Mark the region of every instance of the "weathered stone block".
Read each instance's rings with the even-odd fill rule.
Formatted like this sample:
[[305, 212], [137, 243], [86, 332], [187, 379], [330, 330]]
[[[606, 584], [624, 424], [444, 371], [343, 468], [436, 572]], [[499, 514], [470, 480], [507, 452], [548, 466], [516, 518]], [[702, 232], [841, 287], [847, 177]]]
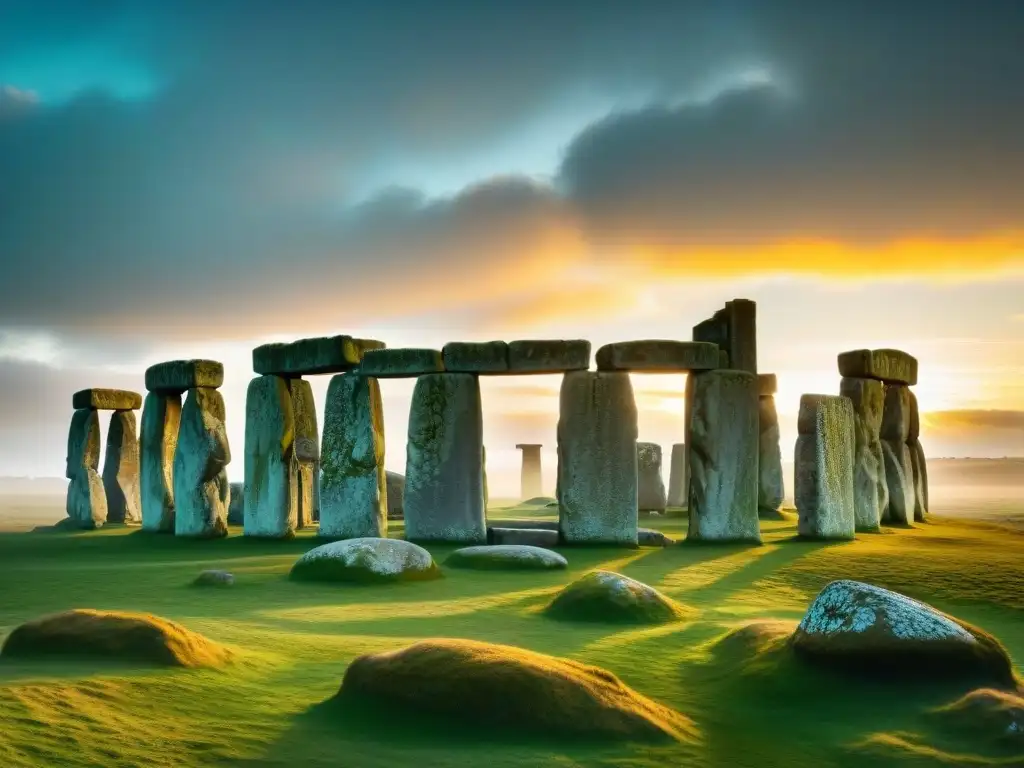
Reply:
[[884, 400], [882, 420], [880, 430], [880, 436], [882, 440], [906, 442], [910, 439], [911, 411], [911, 393], [907, 385], [889, 384], [884, 387]]
[[77, 409], [73, 414], [69, 429], [66, 460], [66, 478], [73, 479], [82, 466], [98, 469], [100, 452], [100, 430], [98, 414], [93, 409]]
[[474, 375], [462, 373], [437, 373], [419, 377], [414, 389], [409, 417], [404, 508], [407, 539], [478, 543], [486, 541], [484, 471], [481, 400], [478, 380]]
[[672, 446], [671, 456], [670, 477], [667, 499], [667, 507], [684, 507], [687, 502], [686, 473], [687, 452], [685, 443], [679, 443]]
[[289, 393], [291, 397], [295, 432], [292, 455], [292, 472], [296, 483], [297, 513], [297, 528], [311, 527], [319, 516], [320, 439], [317, 419], [315, 399], [309, 382], [300, 378], [288, 379]]
[[771, 396], [777, 394], [778, 383], [776, 374], [773, 373], [769, 374], [758, 374], [758, 393], [760, 397]]
[[248, 386], [246, 402], [245, 446], [244, 535], [271, 538], [287, 538], [292, 536], [298, 525], [298, 506], [296, 466], [294, 461], [295, 419], [289, 383], [286, 379], [273, 375], [264, 375], [251, 380]]
[[858, 531], [877, 530], [888, 502], [888, 487], [886, 481], [880, 436], [885, 398], [885, 388], [881, 381], [871, 379], [843, 377], [840, 384], [840, 394], [850, 399], [854, 415], [854, 488], [855, 524]]
[[487, 543], [494, 546], [513, 545], [523, 545], [550, 549], [559, 545], [559, 534], [557, 530], [534, 528], [518, 528], [488, 527], [487, 532]]
[[354, 338], [346, 335], [303, 339], [289, 343], [276, 343], [263, 345], [253, 350], [253, 368], [256, 373], [265, 375], [296, 376], [345, 372], [359, 365], [366, 351], [373, 349], [383, 349], [386, 345], [380, 341]]
[[773, 395], [761, 395], [759, 401], [758, 506], [759, 516], [776, 517], [784, 499], [784, 484], [781, 454], [781, 444], [779, 424], [775, 402]]
[[444, 369], [449, 372], [460, 372], [484, 374], [491, 373], [507, 373], [509, 369], [508, 356], [508, 344], [503, 341], [492, 341], [488, 342], [450, 342], [443, 347], [442, 353]]
[[717, 314], [697, 324], [692, 330], [692, 339], [696, 342], [703, 342], [715, 344], [724, 351], [728, 352], [729, 340], [729, 327], [725, 318]]
[[229, 484], [229, 500], [227, 518], [228, 525], [244, 526], [244, 483], [237, 482], [233, 482]]
[[928, 485], [926, 460], [920, 440], [914, 439], [908, 446], [911, 462], [914, 492], [914, 520], [919, 522], [925, 520], [928, 512]]
[[542, 444], [517, 444], [515, 448], [522, 451], [521, 479], [521, 499], [525, 500], [535, 498], [543, 495], [541, 452]]
[[319, 535], [332, 538], [382, 538], [387, 536], [387, 487], [383, 463], [385, 454], [383, 408], [377, 379], [353, 373], [334, 376], [329, 383], [325, 411], [321, 481]]
[[882, 521], [903, 526], [913, 521], [915, 501], [912, 456], [905, 442], [882, 440], [883, 464], [888, 491], [888, 504], [882, 513]]
[[818, 539], [852, 539], [855, 534], [853, 463], [854, 451], [854, 417], [851, 399], [841, 396], [819, 395], [803, 395], [800, 402], [799, 423], [800, 429], [795, 452], [795, 500], [798, 513], [798, 535]]
[[628, 372], [569, 372], [564, 376], [560, 394], [560, 415], [558, 425], [558, 474], [557, 491], [561, 536], [566, 543], [599, 543], [637, 545], [638, 511], [638, 478], [636, 443], [638, 431], [636, 404]]
[[444, 372], [444, 365], [441, 351], [433, 349], [409, 348], [368, 350], [360, 364], [358, 371], [361, 375], [379, 378], [414, 378], [424, 374]]
[[756, 374], [740, 370], [728, 369], [694, 374], [692, 415], [688, 438], [689, 454], [689, 526], [687, 538], [697, 540], [760, 542], [758, 503], [759, 416]]
[[180, 394], [162, 394], [151, 392], [146, 397], [143, 411], [140, 441], [141, 508], [143, 531], [173, 533], [175, 516], [173, 471], [182, 407]]
[[598, 349], [595, 357], [598, 370], [617, 370], [659, 373], [670, 373], [717, 369], [719, 362], [719, 348], [711, 343], [662, 340], [638, 340], [605, 345]]
[[149, 367], [145, 373], [145, 386], [148, 391], [169, 394], [180, 394], [194, 387], [220, 388], [223, 384], [224, 376], [223, 364], [212, 360], [194, 359], [192, 360], [178, 360], [159, 363]]
[[223, 398], [218, 390], [209, 388], [194, 388], [189, 390], [182, 408], [178, 441], [176, 446], [173, 473], [175, 516], [175, 535], [208, 538], [225, 536], [227, 532], [226, 522], [229, 487], [225, 470], [231, 459], [230, 448], [225, 427], [225, 407]]
[[727, 302], [724, 309], [718, 311], [727, 319], [729, 327], [729, 345], [725, 348], [729, 356], [729, 364], [733, 369], [742, 370], [757, 375], [757, 367], [756, 302], [745, 299], [735, 299]]
[[134, 411], [124, 411], [115, 411], [111, 416], [107, 438], [103, 473], [102, 477], [107, 501], [107, 523], [141, 524], [140, 469], [140, 448]]
[[667, 504], [667, 496], [662, 475], [662, 450], [660, 445], [647, 442], [638, 442], [636, 445], [637, 455], [638, 487], [638, 510], [664, 512]]
[[838, 358], [838, 366], [841, 376], [855, 378], [871, 378], [894, 384], [915, 385], [918, 379], [918, 363], [917, 359], [903, 351], [892, 349], [881, 349], [871, 350], [863, 349], [839, 353]]
[[395, 472], [385, 471], [386, 489], [387, 513], [388, 519], [402, 519], [404, 516], [404, 502], [405, 476]]
[[66, 501], [67, 515], [74, 525], [81, 528], [90, 529], [102, 526], [107, 518], [107, 503], [102, 480], [97, 472], [100, 452], [100, 426], [97, 412], [89, 407], [74, 411], [69, 430], [66, 463], [66, 477], [70, 479]]
[[591, 351], [591, 343], [585, 340], [519, 340], [508, 343], [508, 369], [510, 373], [521, 374], [540, 374], [559, 373], [578, 370], [585, 370], [589, 367]]
[[142, 394], [126, 390], [92, 388], [75, 392], [72, 398], [72, 406], [76, 409], [111, 410], [134, 410], [142, 407]]

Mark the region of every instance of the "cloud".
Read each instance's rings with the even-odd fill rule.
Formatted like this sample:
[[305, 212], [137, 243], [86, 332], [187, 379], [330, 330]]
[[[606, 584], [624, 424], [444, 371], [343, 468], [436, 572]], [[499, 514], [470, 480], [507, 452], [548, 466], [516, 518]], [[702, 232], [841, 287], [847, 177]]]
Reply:
[[0, 120], [13, 119], [26, 114], [38, 104], [38, 97], [34, 92], [19, 89], [11, 85], [0, 84]]
[[[1016, 410], [950, 410], [926, 413], [922, 414], [922, 419], [928, 431], [941, 432], [964, 432], [994, 430], [1017, 430], [1024, 431], [1024, 411]], [[1022, 437], [1022, 449], [1024, 449], [1024, 435]]]

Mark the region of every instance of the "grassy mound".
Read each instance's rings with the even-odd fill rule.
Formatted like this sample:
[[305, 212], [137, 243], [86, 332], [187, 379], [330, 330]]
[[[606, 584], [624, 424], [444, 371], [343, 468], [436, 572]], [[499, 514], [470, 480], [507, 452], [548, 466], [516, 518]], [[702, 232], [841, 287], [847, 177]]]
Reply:
[[483, 570], [540, 570], [563, 569], [568, 568], [568, 563], [564, 556], [547, 549], [526, 545], [488, 545], [467, 547], [455, 551], [446, 559], [444, 564], [449, 567]]
[[645, 584], [614, 572], [598, 570], [587, 574], [563, 589], [544, 610], [547, 616], [561, 620], [637, 624], [658, 624], [685, 618], [691, 611], [686, 607]]
[[553, 504], [557, 505], [557, 501], [553, 497], [539, 496], [520, 502], [520, 506], [549, 506]]
[[27, 622], [14, 629], [3, 644], [0, 656], [14, 658], [59, 656], [70, 657], [99, 657], [181, 667], [215, 667], [231, 661], [231, 652], [200, 634], [193, 632], [174, 622], [150, 614], [74, 609]]
[[945, 706], [934, 709], [929, 713], [944, 729], [966, 733], [1004, 747], [1020, 749], [1024, 755], [1024, 697], [1018, 693], [989, 689], [978, 689]]
[[430, 639], [396, 651], [359, 656], [348, 667], [336, 699], [357, 706], [382, 706], [392, 713], [398, 707], [408, 713], [454, 720], [458, 723], [527, 735], [600, 740], [647, 741], [680, 741], [692, 738], [695, 732], [690, 719], [634, 691], [607, 670], [515, 647], [458, 639]]

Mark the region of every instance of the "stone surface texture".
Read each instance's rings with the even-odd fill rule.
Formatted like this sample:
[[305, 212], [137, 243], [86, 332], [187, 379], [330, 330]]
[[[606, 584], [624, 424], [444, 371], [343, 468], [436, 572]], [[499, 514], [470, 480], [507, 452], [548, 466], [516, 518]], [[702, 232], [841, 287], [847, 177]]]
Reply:
[[482, 570], [495, 569], [514, 569], [535, 570], [564, 569], [568, 567], [568, 562], [565, 557], [546, 548], [526, 544], [510, 543], [511, 544], [477, 545], [456, 550], [450, 556], [445, 565], [455, 567], [477, 568]]
[[244, 535], [265, 538], [288, 538], [294, 535], [298, 522], [298, 484], [294, 460], [295, 419], [288, 379], [273, 375], [264, 375], [252, 379], [248, 385], [246, 401], [245, 448]]
[[637, 498], [637, 409], [629, 374], [624, 372], [600, 372], [578, 371], [564, 375], [560, 396], [560, 413], [557, 431], [559, 461], [557, 489], [560, 531], [565, 543], [598, 543], [636, 545], [638, 521]]
[[145, 386], [148, 391], [166, 394], [180, 394], [194, 387], [220, 388], [223, 384], [224, 376], [223, 364], [214, 360], [194, 359], [192, 360], [176, 360], [159, 363], [149, 367], [145, 373]]
[[687, 503], [686, 475], [687, 451], [685, 443], [677, 443], [672, 446], [671, 457], [670, 478], [666, 502], [668, 507], [685, 507]]
[[492, 341], [488, 342], [451, 342], [445, 345], [442, 350], [444, 369], [449, 372], [480, 373], [484, 374], [504, 373], [508, 372], [508, 344], [503, 341]]
[[515, 448], [522, 451], [521, 477], [521, 492], [520, 497], [524, 500], [538, 497], [543, 495], [541, 452], [542, 444], [517, 444]]
[[358, 370], [361, 375], [379, 378], [414, 378], [427, 373], [436, 373], [445, 371], [441, 350], [418, 348], [386, 348], [377, 350], [368, 350], [363, 357]]
[[388, 519], [402, 519], [404, 516], [404, 504], [405, 476], [401, 474], [385, 470], [387, 511], [387, 515]]
[[432, 578], [438, 575], [438, 570], [429, 552], [416, 544], [405, 540], [370, 537], [361, 537], [327, 543], [310, 550], [300, 557], [292, 567], [291, 576], [298, 579], [333, 581], [396, 581]]
[[719, 348], [711, 343], [691, 341], [655, 340], [637, 340], [608, 344], [598, 349], [595, 358], [598, 370], [617, 370], [659, 373], [681, 373], [716, 369], [719, 363]]
[[107, 522], [135, 525], [141, 524], [140, 467], [140, 445], [137, 433], [135, 412], [129, 411], [114, 411], [111, 417], [107, 437], [103, 472], [102, 476], [107, 502]]
[[366, 351], [386, 347], [382, 341], [354, 338], [347, 335], [309, 338], [289, 343], [276, 343], [263, 345], [253, 350], [253, 369], [257, 374], [266, 375], [296, 376], [341, 373], [352, 369], [360, 363]]
[[229, 485], [229, 500], [227, 518], [228, 525], [244, 526], [244, 489], [245, 487], [243, 482], [231, 482]]
[[377, 379], [353, 373], [335, 376], [330, 381], [326, 400], [323, 443], [319, 532], [321, 536], [341, 539], [387, 537], [387, 486], [383, 463], [385, 454], [383, 408]]
[[647, 442], [637, 442], [636, 447], [637, 452], [638, 492], [638, 510], [664, 512], [667, 504], [667, 496], [662, 473], [662, 450], [660, 445]]
[[114, 410], [135, 410], [142, 407], [142, 395], [136, 392], [126, 390], [112, 389], [92, 388], [75, 392], [72, 398], [72, 405], [74, 409]]
[[516, 340], [508, 344], [508, 369], [510, 373], [521, 374], [533, 374], [556, 373], [580, 370], [586, 370], [590, 365], [591, 343], [585, 340]]
[[784, 500], [784, 479], [782, 466], [780, 430], [774, 395], [762, 395], [758, 397], [759, 421], [758, 488], [758, 503], [759, 515], [763, 513], [771, 517], [780, 510]]
[[855, 526], [858, 531], [870, 531], [877, 530], [882, 519], [882, 514], [888, 503], [888, 493], [880, 435], [885, 396], [883, 382], [874, 379], [843, 377], [840, 384], [840, 394], [850, 399], [854, 415], [854, 486]]
[[924, 521], [929, 511], [927, 462], [920, 440], [914, 440], [908, 445], [913, 473], [915, 497], [914, 516], [915, 521]]
[[215, 569], [209, 569], [201, 572], [192, 583], [196, 586], [211, 587], [221, 587], [232, 586], [235, 581], [234, 575], [228, 571]]
[[422, 376], [417, 380], [412, 397], [408, 429], [404, 514], [407, 539], [459, 542], [468, 544], [484, 543], [486, 539], [484, 469], [482, 433], [482, 415], [479, 382], [474, 375], [461, 373], [441, 373]]
[[912, 418], [911, 391], [907, 385], [891, 383], [885, 385], [883, 414], [880, 432], [883, 454], [883, 465], [888, 492], [888, 505], [882, 510], [881, 521], [899, 525], [908, 524], [913, 521], [916, 501], [912, 455], [908, 443], [910, 437]]
[[141, 513], [143, 530], [152, 532], [173, 533], [175, 514], [173, 474], [175, 453], [178, 440], [182, 407], [180, 394], [162, 394], [150, 392], [146, 397], [143, 411], [140, 440]]
[[289, 392], [291, 399], [294, 424], [294, 448], [292, 452], [292, 468], [293, 480], [296, 484], [297, 514], [296, 527], [300, 529], [313, 526], [319, 518], [320, 470], [320, 440], [315, 401], [310, 383], [306, 380], [299, 378], [288, 379]]
[[218, 390], [207, 388], [194, 388], [189, 390], [182, 408], [179, 433], [175, 452], [173, 474], [176, 536], [207, 538], [224, 536], [227, 532], [226, 519], [230, 491], [225, 468], [230, 463], [231, 453], [225, 426], [225, 407], [223, 398]]
[[533, 547], [552, 548], [557, 546], [559, 542], [559, 535], [557, 530], [538, 528], [523, 528], [489, 527], [487, 531], [487, 539], [489, 544], [496, 545], [528, 545]]
[[854, 490], [854, 420], [852, 404], [848, 397], [828, 395], [802, 395], [798, 420], [798, 435], [795, 453], [795, 501], [798, 513], [798, 534], [803, 537], [818, 539], [853, 539], [855, 532]]
[[73, 525], [80, 528], [93, 529], [102, 526], [107, 518], [107, 502], [102, 479], [98, 473], [100, 449], [100, 430], [98, 414], [94, 409], [76, 409], [73, 415], [69, 430], [66, 464], [66, 477], [70, 480], [67, 493], [66, 512]]
[[694, 376], [693, 406], [688, 438], [689, 454], [689, 518], [688, 539], [711, 541], [741, 541], [760, 542], [758, 511], [758, 494], [759, 414], [756, 375], [746, 371], [729, 369], [701, 373]]
[[850, 351], [839, 354], [838, 359], [839, 374], [844, 377], [877, 379], [885, 382], [914, 386], [918, 379], [918, 363], [917, 359], [903, 351], [892, 349], [882, 349], [870, 350], [864, 349]]

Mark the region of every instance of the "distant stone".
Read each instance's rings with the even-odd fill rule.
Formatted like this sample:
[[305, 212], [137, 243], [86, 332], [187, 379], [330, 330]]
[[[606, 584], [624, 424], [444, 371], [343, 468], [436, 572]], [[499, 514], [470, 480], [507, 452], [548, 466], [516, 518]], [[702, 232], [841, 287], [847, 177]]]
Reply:
[[639, 371], [653, 373], [682, 373], [699, 370], [709, 370], [717, 368], [719, 363], [719, 348], [712, 343], [662, 340], [638, 340], [608, 344], [598, 349], [595, 357], [598, 370], [612, 370]]
[[929, 682], [966, 676], [984, 678], [1006, 684], [1014, 681], [1012, 663], [999, 643], [983, 632], [916, 600], [874, 585], [850, 580], [841, 580], [829, 583], [816, 597], [793, 635], [792, 644], [795, 651], [806, 658], [844, 668], [850, 668], [892, 676], [925, 675]]
[[798, 534], [803, 537], [818, 539], [853, 539], [855, 531], [853, 464], [854, 447], [852, 402], [848, 398], [841, 396], [805, 395], [801, 396], [795, 462], [795, 501], [798, 513]]
[[588, 573], [559, 592], [545, 610], [545, 614], [553, 618], [576, 621], [594, 621], [611, 623], [654, 624], [678, 620], [689, 613], [685, 607], [648, 585], [615, 572], [599, 570]]
[[877, 380], [861, 378], [842, 378], [840, 385], [840, 394], [851, 400], [854, 416], [854, 486], [855, 526], [858, 531], [873, 531], [878, 529], [883, 511], [888, 506], [888, 493], [880, 435], [885, 396], [883, 383]]
[[629, 374], [625, 372], [603, 372], [573, 371], [564, 376], [560, 393], [560, 415], [557, 431], [559, 457], [557, 490], [561, 533], [566, 543], [619, 544], [635, 546], [637, 542], [637, 410]]
[[297, 477], [294, 470], [293, 459], [295, 428], [294, 414], [288, 381], [276, 375], [265, 375], [250, 379], [246, 397], [244, 535], [265, 538], [289, 538], [294, 535], [298, 521]]
[[140, 468], [140, 446], [136, 426], [135, 411], [115, 411], [110, 417], [102, 478], [107, 502], [107, 523], [141, 525]]
[[288, 384], [292, 406], [294, 433], [291, 474], [296, 488], [296, 527], [300, 529], [314, 526], [319, 517], [320, 491], [320, 441], [315, 400], [310, 383], [302, 378], [290, 378]]
[[381, 582], [422, 580], [440, 577], [440, 572], [428, 551], [411, 542], [397, 539], [362, 537], [327, 543], [308, 551], [294, 564], [290, 572], [290, 579], [305, 581], [354, 582]]
[[636, 442], [638, 475], [638, 510], [664, 512], [667, 504], [667, 496], [662, 473], [662, 453], [661, 446], [654, 443], [644, 442]]
[[568, 562], [563, 556], [546, 548], [521, 544], [498, 544], [487, 546], [473, 546], [456, 550], [445, 560], [445, 565], [449, 567], [483, 570], [540, 570], [563, 569], [568, 568]]
[[777, 375], [773, 373], [768, 374], [758, 374], [758, 393], [760, 397], [774, 396], [777, 392]]
[[289, 343], [276, 343], [263, 345], [253, 350], [253, 368], [256, 373], [264, 375], [297, 376], [346, 372], [359, 365], [366, 351], [385, 348], [384, 342], [341, 335], [329, 337], [308, 338]]
[[488, 342], [450, 342], [443, 347], [442, 353], [444, 369], [449, 372], [482, 373], [504, 373], [509, 371], [508, 352], [508, 344], [503, 341], [492, 341]]
[[175, 525], [174, 487], [173, 480], [174, 457], [178, 440], [182, 407], [180, 394], [167, 395], [150, 392], [146, 396], [142, 419], [140, 442], [141, 509], [143, 530], [151, 532], [173, 533]]
[[134, 410], [142, 407], [142, 396], [138, 393], [126, 390], [93, 388], [75, 392], [72, 398], [73, 409], [114, 410]]
[[196, 578], [193, 583], [196, 586], [204, 586], [221, 587], [232, 586], [235, 580], [234, 576], [230, 572], [222, 570], [211, 569], [202, 571]]
[[[539, 499], [543, 492], [543, 481], [541, 453], [542, 444], [520, 443], [514, 447], [522, 452], [520, 494], [522, 499]], [[552, 499], [545, 498], [544, 504]], [[522, 503], [532, 503], [528, 501]]]
[[759, 517], [776, 518], [784, 499], [784, 480], [782, 467], [780, 430], [774, 395], [760, 395], [759, 400], [758, 510]]
[[424, 374], [444, 372], [444, 365], [441, 351], [433, 349], [407, 348], [385, 348], [374, 350], [368, 350], [364, 356], [358, 370], [361, 375], [379, 378], [414, 378]]
[[180, 394], [192, 388], [199, 387], [218, 388], [223, 385], [224, 375], [223, 363], [211, 360], [197, 359], [193, 360], [178, 360], [159, 363], [149, 367], [145, 373], [145, 386], [148, 391], [164, 394]]
[[884, 399], [883, 412], [880, 430], [880, 436], [882, 440], [907, 443], [910, 439], [911, 415], [911, 390], [905, 385], [886, 385], [884, 389]]
[[526, 545], [534, 547], [552, 548], [557, 546], [559, 542], [559, 535], [557, 530], [541, 528], [524, 528], [488, 527], [487, 532], [488, 544], [497, 545]]
[[909, 525], [914, 519], [915, 497], [913, 467], [913, 461], [910, 449], [905, 442], [882, 440], [883, 463], [888, 492], [888, 505], [883, 511], [882, 522], [899, 525]]
[[687, 503], [687, 489], [686, 485], [687, 469], [687, 451], [684, 442], [672, 445], [670, 473], [670, 479], [666, 502], [668, 507], [685, 507]]
[[230, 491], [225, 468], [230, 463], [231, 454], [225, 426], [225, 408], [223, 398], [218, 390], [207, 388], [194, 388], [189, 390], [182, 409], [179, 434], [175, 452], [173, 474], [175, 514], [175, 535], [199, 538], [223, 537], [227, 534], [227, 504]]
[[66, 475], [70, 480], [67, 493], [66, 510], [69, 519], [73, 520], [76, 526], [83, 529], [94, 529], [102, 526], [107, 520], [107, 503], [103, 482], [97, 471], [100, 451], [100, 429], [97, 411], [90, 409], [79, 409], [74, 412], [69, 429], [66, 463]]
[[911, 443], [919, 439], [920, 435], [920, 418], [918, 402], [916, 395], [913, 390], [907, 388], [908, 424], [907, 442]]
[[348, 539], [385, 537], [387, 533], [387, 490], [383, 463], [385, 454], [383, 408], [377, 378], [351, 373], [332, 377], [328, 388], [325, 411], [320, 499], [319, 534], [324, 537]]
[[688, 540], [761, 542], [758, 511], [759, 484], [758, 469], [759, 439], [759, 409], [756, 375], [745, 370], [727, 369], [694, 374], [693, 399], [688, 441], [689, 449], [689, 517]]
[[917, 359], [903, 351], [892, 349], [884, 349], [868, 350], [864, 349], [845, 352], [838, 355], [838, 371], [843, 377], [876, 379], [886, 382], [913, 386], [918, 383], [918, 363]]
[[391, 471], [385, 471], [387, 502], [387, 515], [388, 519], [402, 519], [404, 516], [404, 504], [405, 476]]
[[908, 446], [911, 462], [915, 495], [914, 516], [914, 521], [924, 521], [929, 511], [927, 463], [920, 440], [913, 440]]
[[586, 370], [590, 365], [591, 343], [585, 340], [518, 340], [508, 343], [508, 369], [510, 373], [523, 374], [563, 373], [569, 371]]
[[472, 544], [485, 543], [486, 537], [481, 398], [478, 379], [474, 375], [461, 373], [436, 373], [419, 377], [414, 388], [410, 410], [408, 429], [404, 514], [407, 538], [411, 540], [445, 541]]
[[227, 518], [228, 525], [244, 526], [244, 483], [237, 482], [229, 483], [230, 492]]
[[660, 531], [646, 528], [638, 528], [638, 543], [640, 546], [655, 547], [666, 547], [675, 544], [675, 540]]

